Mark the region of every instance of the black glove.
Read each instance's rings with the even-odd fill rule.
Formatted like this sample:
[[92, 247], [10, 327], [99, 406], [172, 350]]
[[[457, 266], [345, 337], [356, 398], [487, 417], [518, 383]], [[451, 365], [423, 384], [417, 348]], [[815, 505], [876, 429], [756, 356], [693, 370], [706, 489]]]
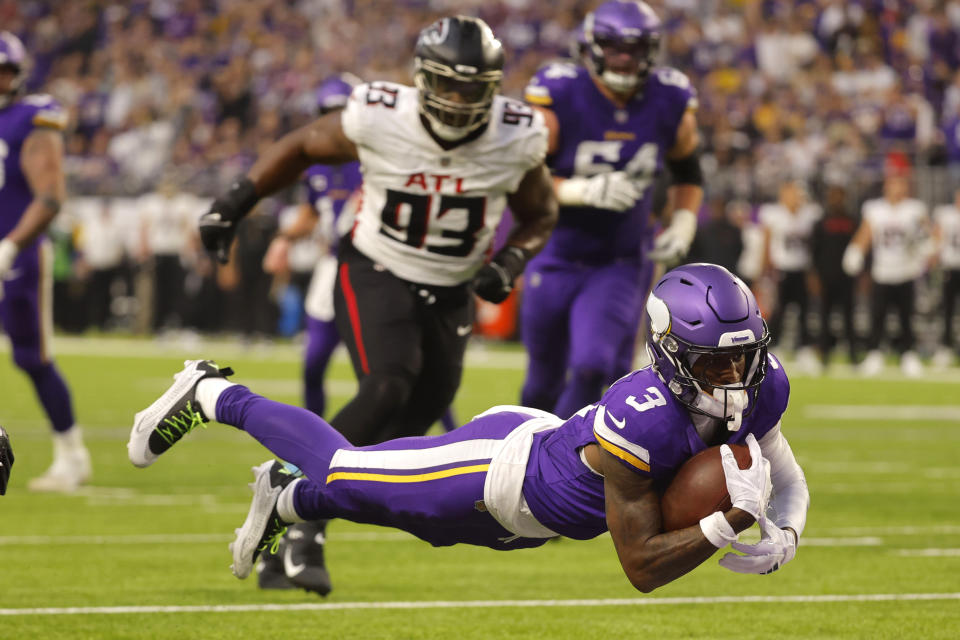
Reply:
[[258, 200], [254, 184], [248, 178], [244, 177], [233, 184], [226, 195], [214, 201], [209, 211], [201, 216], [199, 220], [199, 230], [201, 241], [206, 250], [222, 263], [226, 263], [229, 258], [229, 251], [236, 229], [237, 223], [251, 210]]
[[0, 426], [0, 495], [4, 495], [6, 491], [11, 469], [14, 462], [14, 455], [8, 435], [4, 429]]
[[523, 272], [527, 259], [527, 251], [515, 246], [505, 246], [493, 258], [478, 271], [473, 280], [473, 285], [475, 293], [484, 300], [497, 304], [506, 300], [513, 288], [515, 279]]

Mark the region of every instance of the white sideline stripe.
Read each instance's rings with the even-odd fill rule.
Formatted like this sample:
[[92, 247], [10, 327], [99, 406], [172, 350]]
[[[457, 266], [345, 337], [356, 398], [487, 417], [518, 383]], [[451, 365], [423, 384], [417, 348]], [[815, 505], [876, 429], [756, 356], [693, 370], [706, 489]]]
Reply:
[[898, 552], [898, 555], [916, 557], [960, 557], [960, 548], [945, 548], [941, 549], [935, 548], [929, 548], [925, 549], [903, 549]]
[[912, 594], [850, 594], [782, 596], [732, 596], [698, 597], [548, 600], [508, 600], [393, 602], [366, 602], [222, 605], [81, 607], [0, 609], [1, 616], [37, 615], [120, 614], [167, 613], [217, 613], [283, 611], [301, 611], [415, 609], [507, 608], [629, 606], [697, 605], [726, 604], [761, 604], [916, 601], [960, 600], [960, 593], [916, 593]]
[[[200, 336], [185, 338], [143, 338], [76, 336], [57, 334], [53, 338], [54, 353], [60, 355], [123, 358], [149, 357], [156, 358], [208, 358], [225, 360], [234, 357], [256, 360], [268, 360], [272, 362], [299, 362], [303, 359], [303, 344], [279, 341], [246, 346], [240, 339], [227, 337], [211, 338]], [[490, 369], [522, 370], [526, 368], [528, 354], [522, 349], [515, 350], [490, 348], [479, 341], [471, 341], [467, 349], [465, 361], [467, 367]], [[341, 345], [334, 351], [333, 362], [350, 363], [346, 348]], [[10, 353], [10, 342], [4, 335], [0, 335], [0, 353]]]
[[804, 417], [808, 418], [834, 420], [910, 421], [960, 421], [960, 406], [954, 405], [901, 405], [893, 406], [881, 405], [808, 405], [803, 408]]

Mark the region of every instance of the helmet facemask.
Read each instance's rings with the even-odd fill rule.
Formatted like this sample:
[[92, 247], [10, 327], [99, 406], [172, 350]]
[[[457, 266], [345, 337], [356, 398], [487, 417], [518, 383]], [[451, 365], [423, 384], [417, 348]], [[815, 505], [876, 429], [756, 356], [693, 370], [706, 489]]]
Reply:
[[418, 57], [415, 62], [416, 66], [414, 80], [420, 95], [420, 111], [427, 119], [433, 132], [441, 139], [452, 141], [462, 139], [485, 124], [489, 119], [494, 98], [498, 92], [503, 75], [502, 70], [492, 70], [476, 73], [474, 68], [458, 64], [456, 69], [435, 61]]
[[[589, 58], [591, 71], [611, 90], [620, 94], [632, 92], [643, 84], [653, 68], [655, 59], [659, 49], [660, 37], [658, 33], [648, 33], [635, 37], [618, 37], [594, 34], [589, 50], [590, 54]], [[610, 61], [623, 54], [629, 54], [633, 69], [614, 70]]]

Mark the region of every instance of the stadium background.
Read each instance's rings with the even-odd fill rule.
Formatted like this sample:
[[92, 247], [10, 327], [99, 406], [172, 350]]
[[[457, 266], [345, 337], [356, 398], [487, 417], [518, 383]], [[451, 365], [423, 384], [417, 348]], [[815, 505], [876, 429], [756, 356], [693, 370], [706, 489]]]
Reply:
[[[248, 168], [264, 145], [315, 116], [314, 89], [330, 74], [348, 71], [366, 79], [410, 80], [412, 44], [420, 27], [448, 10], [475, 13], [489, 22], [508, 50], [505, 93], [517, 97], [536, 68], [548, 59], [569, 55], [574, 31], [591, 4], [583, 1], [440, 2], [410, 1], [391, 4], [320, 0], [69, 2], [6, 0], [0, 3], [1, 24], [22, 37], [34, 61], [28, 89], [52, 93], [72, 114], [66, 168], [72, 200], [57, 222], [57, 325], [72, 332], [92, 327], [145, 331], [187, 327], [205, 332], [229, 330], [249, 335], [277, 333], [277, 310], [297, 307], [296, 291], [268, 281], [257, 265], [283, 206], [304, 199], [295, 189], [263, 205], [240, 249], [236, 269], [217, 275], [193, 236], [193, 220], [228, 181]], [[915, 193], [931, 207], [950, 201], [960, 173], [960, 2], [881, 0], [754, 1], [664, 0], [651, 3], [663, 18], [667, 35], [660, 61], [687, 72], [699, 92], [707, 193], [702, 219], [725, 207], [749, 235], [759, 205], [775, 199], [778, 186], [787, 178], [800, 178], [817, 201], [827, 183], [843, 183], [854, 212], [865, 198], [877, 196], [885, 167], [911, 167]], [[175, 302], [158, 285], [157, 254], [179, 258], [162, 279], [183, 282]], [[165, 198], [156, 215], [139, 199], [158, 192]], [[302, 284], [309, 267], [309, 254], [295, 266], [293, 284]], [[926, 318], [936, 310], [936, 293], [919, 298]], [[295, 333], [296, 322], [288, 319], [278, 331]], [[491, 332], [511, 334], [510, 321]], [[167, 240], [156, 241], [158, 226]]]
[[[19, 460], [10, 494], [0, 503], [0, 549], [4, 564], [0, 638], [264, 638], [307, 633], [334, 638], [576, 638], [632, 636], [738, 638], [955, 638], [958, 632], [958, 414], [955, 371], [911, 382], [890, 371], [867, 384], [842, 367], [823, 378], [795, 376], [787, 428], [814, 496], [807, 543], [789, 569], [767, 579], [731, 577], [712, 562], [647, 599], [635, 598], [616, 562], [607, 536], [587, 543], [562, 542], [535, 553], [499, 554], [469, 548], [440, 550], [369, 527], [337, 523], [329, 556], [337, 589], [326, 604], [300, 593], [264, 594], [228, 575], [226, 542], [246, 511], [248, 471], [265, 453], [238, 434], [216, 429], [198, 433], [170, 463], [139, 474], [130, 467], [123, 450], [130, 418], [162, 389], [181, 358], [202, 353], [232, 363], [247, 382], [282, 401], [299, 402], [299, 353], [296, 344], [196, 337], [208, 332], [260, 336], [278, 332], [278, 313], [244, 313], [273, 307], [277, 290], [258, 278], [258, 246], [251, 247], [248, 267], [218, 274], [188, 234], [173, 247], [150, 246], [150, 198], [178, 202], [159, 209], [190, 220], [269, 141], [314, 116], [313, 89], [334, 71], [408, 82], [414, 34], [432, 18], [454, 10], [483, 16], [508, 48], [507, 94], [517, 96], [539, 63], [568, 52], [572, 31], [592, 2], [492, 2], [190, 1], [75, 2], [0, 0], [0, 25], [22, 37], [35, 63], [29, 88], [54, 94], [71, 111], [67, 171], [72, 197], [52, 234], [59, 248], [57, 318], [61, 331], [88, 333], [58, 339], [58, 352], [94, 457], [94, 485], [73, 496], [30, 496], [24, 485], [49, 459], [49, 430], [25, 380], [11, 365], [0, 365], [1, 421], [13, 433]], [[743, 201], [750, 219], [787, 176], [804, 178], [815, 200], [827, 183], [843, 181], [853, 208], [877, 193], [885, 166], [910, 167], [915, 192], [931, 206], [947, 202], [960, 168], [960, 2], [837, 1], [729, 2], [671, 0], [651, 3], [668, 25], [663, 61], [688, 73], [699, 91], [709, 208]], [[456, 408], [462, 417], [517, 397], [524, 360], [518, 347], [488, 344], [472, 350]], [[173, 312], [153, 325], [156, 265], [159, 249], [176, 256], [184, 278]], [[113, 269], [107, 317], [91, 309], [91, 280], [102, 265]], [[347, 363], [339, 358], [330, 376], [333, 409], [350, 397], [354, 385]], [[927, 274], [917, 313], [932, 328], [936, 315], [936, 274]], [[262, 208], [255, 221], [268, 231], [285, 205], [301, 197], [292, 192]], [[153, 341], [157, 331], [192, 327], [188, 340]], [[110, 263], [90, 263], [104, 238], [115, 244]], [[115, 330], [122, 335], [91, 336], [94, 328]]]

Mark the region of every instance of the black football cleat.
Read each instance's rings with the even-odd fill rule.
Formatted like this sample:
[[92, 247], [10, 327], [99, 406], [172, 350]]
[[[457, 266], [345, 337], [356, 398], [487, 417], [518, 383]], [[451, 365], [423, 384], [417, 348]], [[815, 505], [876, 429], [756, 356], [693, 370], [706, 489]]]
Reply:
[[322, 596], [328, 595], [332, 589], [330, 576], [325, 566], [324, 554], [325, 532], [328, 520], [300, 523], [290, 527], [286, 535], [282, 552], [284, 570], [287, 578], [296, 586]]
[[283, 552], [286, 545], [285, 540], [281, 540], [277, 553], [265, 552], [261, 553], [255, 568], [258, 580], [258, 588], [266, 590], [286, 590], [298, 588], [286, 576], [284, 571]]

